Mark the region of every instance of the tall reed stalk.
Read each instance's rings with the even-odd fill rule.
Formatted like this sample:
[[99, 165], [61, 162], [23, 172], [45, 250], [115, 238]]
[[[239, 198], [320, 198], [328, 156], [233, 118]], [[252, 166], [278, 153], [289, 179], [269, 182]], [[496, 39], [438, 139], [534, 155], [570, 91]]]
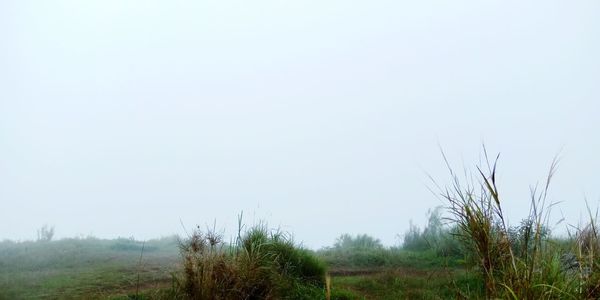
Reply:
[[483, 279], [486, 298], [539, 299], [563, 298], [567, 295], [571, 296], [571, 284], [561, 268], [560, 255], [555, 251], [548, 251], [552, 246], [549, 241], [548, 230], [549, 214], [554, 203], [547, 203], [548, 190], [557, 165], [556, 158], [552, 163], [544, 185], [541, 191], [536, 188], [531, 188], [530, 208], [529, 213], [519, 226], [510, 228], [503, 210], [502, 201], [496, 179], [498, 155], [491, 164], [484, 146], [485, 168], [477, 166], [476, 176], [465, 171], [464, 177], [459, 176], [450, 165], [445, 155], [442, 153], [452, 180], [450, 186], [440, 188], [441, 197], [447, 202], [451, 220], [458, 228], [456, 235], [471, 253]]

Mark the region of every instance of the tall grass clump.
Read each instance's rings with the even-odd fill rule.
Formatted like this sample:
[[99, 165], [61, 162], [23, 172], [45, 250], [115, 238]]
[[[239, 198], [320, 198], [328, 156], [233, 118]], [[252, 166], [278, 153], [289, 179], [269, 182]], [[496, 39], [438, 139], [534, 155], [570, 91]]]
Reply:
[[246, 230], [242, 235], [241, 231], [233, 243], [224, 243], [222, 235], [212, 230], [203, 231], [198, 228], [185, 240], [181, 242], [181, 252], [183, 259], [183, 274], [180, 284], [182, 292], [190, 299], [312, 299], [324, 297], [325, 283], [325, 265], [310, 252], [295, 245], [291, 238], [282, 232], [269, 230], [263, 225], [258, 225]]
[[560, 248], [553, 244], [549, 237], [548, 226], [549, 211], [553, 205], [546, 200], [550, 183], [556, 168], [556, 159], [552, 164], [544, 185], [542, 189], [532, 188], [529, 213], [519, 226], [509, 228], [503, 209], [502, 202], [496, 180], [496, 164], [498, 157], [491, 165], [484, 147], [487, 171], [478, 166], [476, 175], [466, 175], [462, 179], [451, 167], [444, 155], [452, 180], [451, 186], [440, 188], [442, 198], [447, 202], [452, 221], [457, 227], [456, 236], [471, 254], [483, 280], [486, 298], [535, 299], [556, 299], [575, 296], [575, 280], [567, 274], [561, 260], [564, 254]]
[[600, 299], [600, 248], [599, 229], [597, 221], [598, 215], [598, 211], [593, 215], [588, 206], [589, 218], [587, 224], [576, 227], [574, 236], [570, 237], [572, 241], [571, 250], [568, 261], [569, 272], [577, 274], [577, 284], [576, 291], [580, 298], [591, 299]]

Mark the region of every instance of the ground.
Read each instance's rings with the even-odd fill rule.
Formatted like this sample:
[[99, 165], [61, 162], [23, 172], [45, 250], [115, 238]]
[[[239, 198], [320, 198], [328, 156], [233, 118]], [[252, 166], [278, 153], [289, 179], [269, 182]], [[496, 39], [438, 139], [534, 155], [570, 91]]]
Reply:
[[[174, 276], [179, 268], [179, 257], [176, 238], [172, 238], [150, 241], [144, 243], [130, 239], [104, 240], [89, 238], [87, 239], [72, 239], [53, 242], [0, 243], [0, 299], [117, 299], [156, 298], [173, 287]], [[431, 254], [422, 254], [399, 251], [390, 264], [375, 267], [365, 266], [361, 267], [337, 265], [330, 267], [331, 285], [335, 295], [342, 299], [437, 299], [456, 298], [458, 289], [478, 285], [471, 281], [461, 267], [454, 265], [450, 266]]]

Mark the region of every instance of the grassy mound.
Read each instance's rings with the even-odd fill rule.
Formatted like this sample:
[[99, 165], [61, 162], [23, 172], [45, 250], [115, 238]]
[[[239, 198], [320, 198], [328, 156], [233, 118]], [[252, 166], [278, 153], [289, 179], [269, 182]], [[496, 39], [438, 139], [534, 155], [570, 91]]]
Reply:
[[183, 273], [180, 283], [180, 291], [186, 298], [199, 299], [313, 299], [324, 298], [326, 269], [324, 263], [310, 252], [295, 245], [291, 238], [283, 233], [270, 231], [265, 226], [255, 226], [238, 236], [235, 243], [227, 244], [223, 242], [222, 236], [211, 231], [204, 232], [198, 229], [192, 233], [190, 237], [181, 243], [181, 251], [183, 258]]

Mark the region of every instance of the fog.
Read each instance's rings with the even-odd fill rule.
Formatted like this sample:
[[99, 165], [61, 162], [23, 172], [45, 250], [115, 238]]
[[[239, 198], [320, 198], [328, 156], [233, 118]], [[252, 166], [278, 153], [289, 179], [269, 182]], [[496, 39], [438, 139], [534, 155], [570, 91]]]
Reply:
[[342, 233], [367, 233], [392, 246], [410, 223], [425, 224], [427, 210], [444, 203], [431, 193], [428, 173], [442, 185], [450, 181], [440, 150], [440, 145], [456, 168], [473, 168], [480, 158], [483, 142], [491, 153], [500, 153], [498, 184], [509, 222], [517, 222], [528, 210], [530, 185], [543, 181], [553, 158], [560, 154], [561, 162], [548, 199], [561, 202], [554, 210], [554, 216], [577, 224], [587, 201], [594, 208], [599, 205], [600, 143], [600, 1], [88, 1], [5, 1], [0, 2], [0, 239], [33, 239], [42, 224], [55, 225], [57, 237], [87, 236], [151, 238], [185, 231], [196, 225], [213, 226], [234, 233], [240, 211], [248, 225], [260, 221], [293, 233], [296, 240], [314, 248], [329, 245]]

